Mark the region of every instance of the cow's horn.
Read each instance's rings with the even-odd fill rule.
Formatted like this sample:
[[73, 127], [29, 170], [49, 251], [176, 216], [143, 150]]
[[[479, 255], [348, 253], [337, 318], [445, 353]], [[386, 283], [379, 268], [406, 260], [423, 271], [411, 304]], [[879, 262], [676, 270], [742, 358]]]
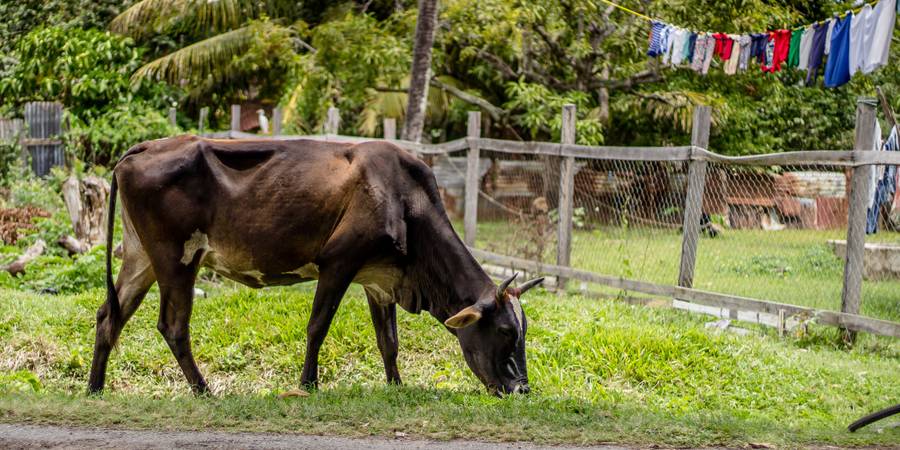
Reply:
[[513, 275], [501, 283], [498, 289], [498, 296], [502, 296], [503, 294], [509, 286], [515, 279], [518, 275], [518, 272], [515, 272]]
[[540, 284], [544, 281], [544, 277], [540, 277], [531, 280], [524, 283], [518, 287], [519, 295], [523, 294], [531, 288]]

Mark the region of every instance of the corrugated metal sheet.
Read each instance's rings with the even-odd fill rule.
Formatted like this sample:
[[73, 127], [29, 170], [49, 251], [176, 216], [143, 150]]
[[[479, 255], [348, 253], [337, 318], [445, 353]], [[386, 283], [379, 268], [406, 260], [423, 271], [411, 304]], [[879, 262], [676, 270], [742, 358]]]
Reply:
[[[28, 130], [28, 139], [60, 139], [62, 132], [61, 126], [63, 109], [61, 103], [51, 102], [30, 102], [25, 105], [24, 115]], [[61, 166], [65, 165], [64, 151], [62, 143], [55, 144], [42, 143], [40, 144], [27, 144], [28, 152], [31, 158], [32, 171], [39, 176], [46, 176], [54, 166]]]

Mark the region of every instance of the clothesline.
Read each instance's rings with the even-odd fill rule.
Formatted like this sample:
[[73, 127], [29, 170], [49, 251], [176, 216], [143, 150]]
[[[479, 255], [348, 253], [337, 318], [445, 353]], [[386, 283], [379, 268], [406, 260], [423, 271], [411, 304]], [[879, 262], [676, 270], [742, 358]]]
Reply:
[[[600, 0], [601, 2], [619, 9], [647, 21], [663, 21], [641, 13], [608, 0]], [[864, 9], [866, 5], [874, 8], [880, 0], [878, 0], [871, 2], [867, 2], [860, 6], [854, 9], [848, 10], [841, 14], [835, 15], [840, 18], [844, 18], [849, 14], [857, 14]], [[823, 24], [829, 21], [831, 19], [825, 19], [813, 23]], [[799, 26], [792, 28], [794, 29], [803, 28], [803, 26]]]
[[[855, 14], [851, 11], [843, 16], [837, 15], [824, 22], [816, 22], [793, 30], [779, 29], [756, 33], [735, 34], [696, 32], [652, 18], [647, 55], [651, 57], [662, 56], [662, 66], [686, 67], [705, 75], [714, 59], [719, 59], [726, 74], [749, 70], [753, 58], [763, 72], [774, 73], [785, 67], [806, 71], [806, 85], [815, 84], [820, 68], [824, 67], [825, 87], [838, 87], [848, 82], [856, 72], [870, 73], [888, 63], [891, 42], [897, 15], [897, 0], [881, 0], [873, 4], [864, 4]], [[601, 0], [611, 5], [611, 0]]]

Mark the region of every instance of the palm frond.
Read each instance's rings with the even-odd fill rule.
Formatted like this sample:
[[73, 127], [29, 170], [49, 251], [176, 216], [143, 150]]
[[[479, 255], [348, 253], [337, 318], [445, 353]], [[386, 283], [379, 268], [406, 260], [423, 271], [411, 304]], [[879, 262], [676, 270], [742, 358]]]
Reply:
[[154, 33], [169, 29], [179, 25], [195, 30], [212, 31], [221, 31], [235, 28], [251, 17], [245, 17], [245, 12], [252, 12], [253, 8], [245, 0], [141, 0], [118, 15], [110, 24], [111, 31], [136, 38], [142, 38]]
[[141, 80], [161, 80], [173, 84], [180, 84], [184, 82], [196, 82], [220, 76], [223, 70], [227, 70], [231, 61], [248, 49], [256, 35], [253, 26], [246, 26], [208, 38], [150, 62], [138, 69], [132, 76], [132, 81], [137, 82]]

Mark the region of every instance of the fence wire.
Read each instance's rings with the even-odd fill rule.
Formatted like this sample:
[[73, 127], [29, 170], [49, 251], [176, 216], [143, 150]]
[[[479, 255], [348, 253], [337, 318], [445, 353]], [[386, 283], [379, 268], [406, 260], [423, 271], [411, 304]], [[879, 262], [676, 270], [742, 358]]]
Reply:
[[[697, 289], [823, 309], [840, 310], [848, 216], [848, 188], [850, 169], [831, 165], [753, 166], [710, 163], [707, 170], [693, 287]], [[687, 178], [687, 162], [622, 161], [579, 158], [575, 160], [573, 229], [570, 267], [628, 279], [668, 285], [677, 285], [682, 243], [682, 226]], [[552, 264], [557, 262], [558, 220], [561, 158], [556, 156], [480, 151], [479, 194], [476, 248], [504, 255]], [[872, 266], [871, 252], [867, 250], [861, 314], [891, 320], [900, 320], [900, 277], [890, 272], [890, 263]], [[432, 162], [448, 211], [461, 234], [464, 211], [466, 151], [433, 157]], [[880, 231], [867, 237], [867, 244], [894, 245], [900, 259], [900, 198], [897, 209], [885, 208], [879, 219]], [[616, 290], [575, 282], [577, 286], [616, 295]]]

